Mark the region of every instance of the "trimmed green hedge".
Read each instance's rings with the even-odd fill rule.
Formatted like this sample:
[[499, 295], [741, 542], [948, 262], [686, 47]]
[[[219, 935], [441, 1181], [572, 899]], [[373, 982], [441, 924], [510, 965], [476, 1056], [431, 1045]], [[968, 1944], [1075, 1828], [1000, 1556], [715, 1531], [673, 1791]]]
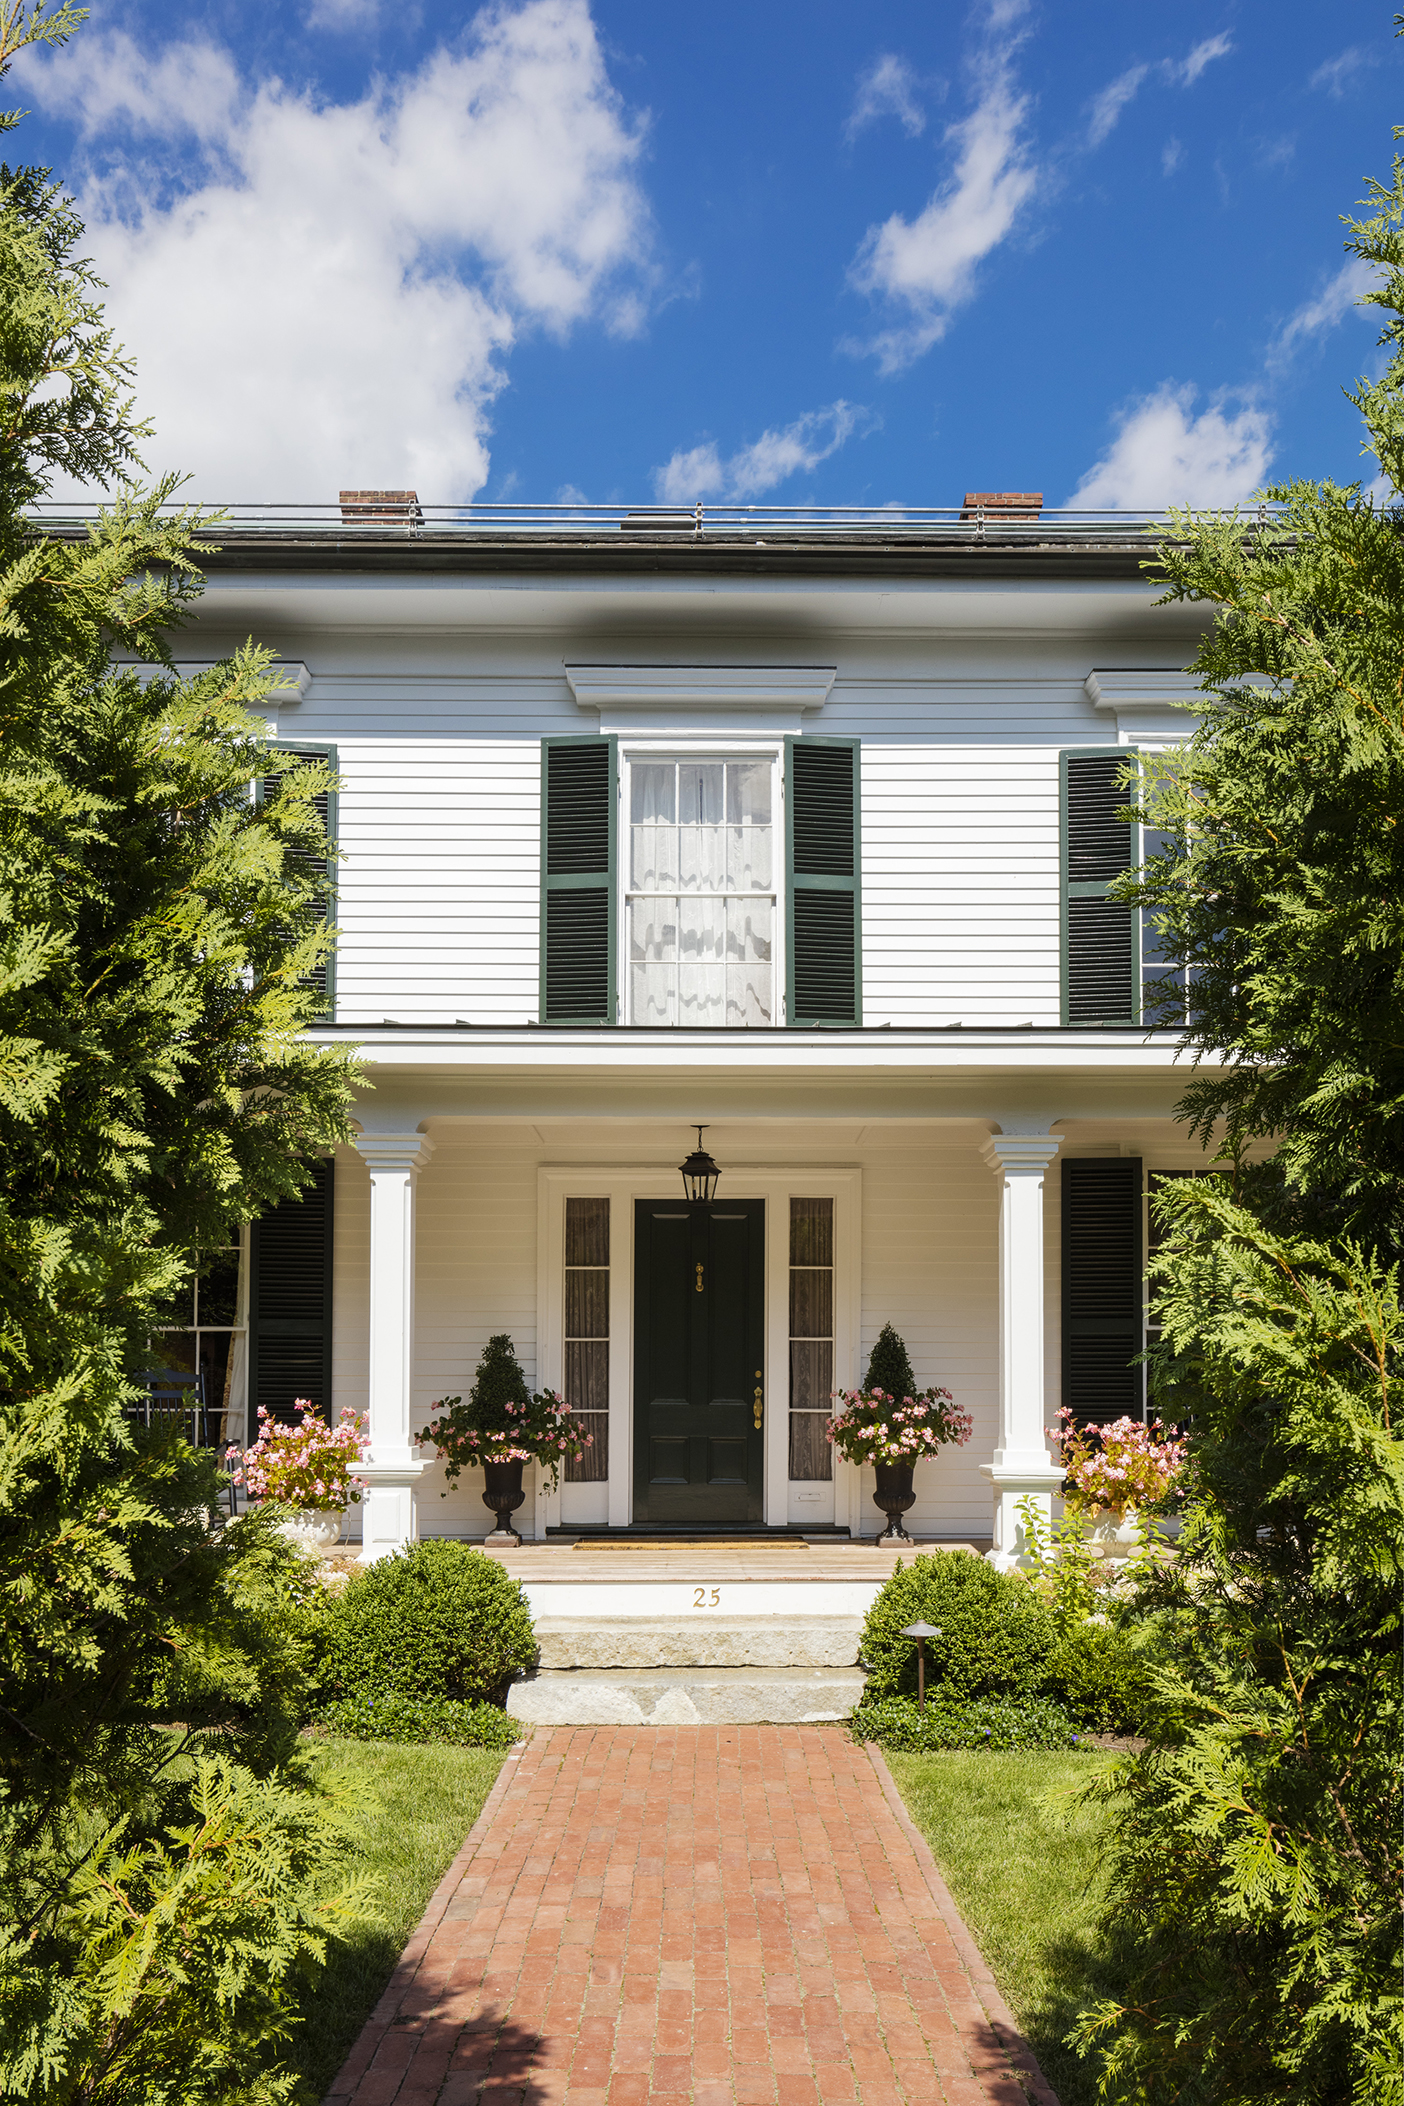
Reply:
[[319, 1667], [318, 1680], [324, 1698], [347, 1701], [392, 1693], [424, 1699], [470, 1700], [486, 1697], [535, 1660], [537, 1651], [529, 1608], [520, 1587], [495, 1560], [459, 1542], [429, 1538], [376, 1561], [328, 1603], [316, 1633]]
[[916, 1555], [908, 1568], [900, 1562], [870, 1609], [863, 1630], [860, 1652], [869, 1669], [868, 1696], [877, 1698], [917, 1692], [917, 1643], [901, 1635], [903, 1627], [922, 1620], [942, 1630], [942, 1638], [926, 1640], [928, 1694], [939, 1693], [943, 1701], [1036, 1694], [1048, 1687], [1060, 1638], [1053, 1616], [1020, 1576], [1000, 1574], [985, 1559], [955, 1551]]
[[1036, 1750], [1093, 1749], [1091, 1740], [1061, 1706], [1037, 1696], [1008, 1701], [982, 1699], [958, 1701], [928, 1699], [923, 1715], [914, 1698], [895, 1696], [860, 1705], [850, 1718], [852, 1737], [903, 1750]]
[[524, 1729], [492, 1704], [451, 1699], [418, 1698], [390, 1693], [334, 1702], [324, 1707], [314, 1722], [332, 1736], [353, 1740], [404, 1743], [436, 1743], [487, 1749], [508, 1749], [524, 1736]]
[[1086, 1621], [1065, 1634], [1052, 1663], [1048, 1691], [1082, 1725], [1094, 1731], [1130, 1735], [1144, 1732], [1153, 1700], [1149, 1653], [1116, 1631]]

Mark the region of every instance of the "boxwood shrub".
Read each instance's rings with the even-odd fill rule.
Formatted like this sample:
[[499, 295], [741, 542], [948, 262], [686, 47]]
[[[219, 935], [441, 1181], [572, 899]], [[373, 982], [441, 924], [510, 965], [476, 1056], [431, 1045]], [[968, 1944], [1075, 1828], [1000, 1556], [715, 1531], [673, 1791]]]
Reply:
[[1050, 1667], [1048, 1691], [1082, 1725], [1096, 1732], [1131, 1734], [1144, 1733], [1153, 1696], [1149, 1653], [1144, 1645], [1133, 1644], [1124, 1634], [1086, 1621], [1073, 1627], [1062, 1639]]
[[321, 1694], [328, 1700], [347, 1700], [393, 1693], [425, 1699], [473, 1700], [487, 1697], [537, 1657], [532, 1621], [522, 1589], [495, 1560], [459, 1542], [429, 1538], [376, 1561], [327, 1606], [319, 1634]]
[[943, 1701], [1031, 1695], [1048, 1688], [1060, 1640], [1054, 1617], [1020, 1576], [999, 1574], [986, 1560], [961, 1551], [917, 1555], [909, 1567], [899, 1563], [865, 1620], [860, 1651], [869, 1669], [867, 1697], [879, 1698], [917, 1692], [917, 1643], [901, 1635], [904, 1627], [922, 1620], [940, 1629], [943, 1637], [926, 1641], [928, 1695], [937, 1693]]

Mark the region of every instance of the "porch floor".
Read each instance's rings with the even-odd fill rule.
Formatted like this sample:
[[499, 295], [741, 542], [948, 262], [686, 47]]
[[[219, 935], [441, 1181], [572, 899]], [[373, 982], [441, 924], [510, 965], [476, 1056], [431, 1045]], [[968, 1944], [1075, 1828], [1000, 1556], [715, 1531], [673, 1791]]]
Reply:
[[701, 1538], [524, 1542], [516, 1549], [479, 1545], [520, 1581], [551, 1586], [685, 1584], [710, 1586], [724, 1582], [819, 1583], [839, 1581], [882, 1584], [890, 1577], [900, 1556], [908, 1565], [919, 1552], [962, 1550], [980, 1556], [990, 1547], [990, 1538], [888, 1545], [847, 1539]]

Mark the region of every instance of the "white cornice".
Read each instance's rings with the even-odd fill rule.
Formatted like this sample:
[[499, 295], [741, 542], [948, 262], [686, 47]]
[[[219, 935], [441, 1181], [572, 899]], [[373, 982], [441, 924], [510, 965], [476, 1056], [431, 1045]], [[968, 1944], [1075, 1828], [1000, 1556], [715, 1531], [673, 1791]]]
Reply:
[[658, 711], [698, 712], [770, 710], [805, 711], [822, 708], [836, 678], [836, 666], [701, 665], [693, 664], [564, 664], [565, 677], [580, 708], [616, 711], [638, 710], [654, 716]]
[[1171, 669], [1096, 668], [1087, 675], [1083, 689], [1096, 710], [1115, 716], [1119, 744], [1175, 742], [1189, 737], [1195, 727], [1191, 709], [1203, 708], [1203, 694], [1187, 671]]
[[[278, 683], [255, 706], [274, 709], [294, 706], [304, 698], [311, 681], [310, 669], [305, 662], [277, 660], [270, 670]], [[183, 681], [208, 672], [226, 661], [215, 659], [193, 660], [174, 660], [174, 674]], [[158, 664], [138, 663], [130, 666], [117, 666], [117, 670], [134, 670], [143, 686], [169, 670]]]

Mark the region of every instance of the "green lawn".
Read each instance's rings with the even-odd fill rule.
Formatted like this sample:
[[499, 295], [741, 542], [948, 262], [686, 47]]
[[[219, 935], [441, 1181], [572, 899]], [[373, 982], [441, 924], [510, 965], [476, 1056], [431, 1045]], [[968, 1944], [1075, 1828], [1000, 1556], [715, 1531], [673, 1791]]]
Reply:
[[1094, 1925], [1104, 1886], [1100, 1847], [1104, 1817], [1096, 1807], [1048, 1803], [1051, 1795], [1085, 1780], [1095, 1767], [1087, 1756], [1043, 1752], [906, 1754], [890, 1751], [885, 1758], [914, 1822], [923, 1832], [961, 1912], [1063, 2106], [1095, 2106], [1095, 2086], [1088, 2067], [1061, 2044], [1080, 2006], [1111, 1986], [1108, 1967], [1096, 1948]]
[[361, 1846], [364, 1865], [380, 1876], [382, 1888], [377, 1918], [348, 1943], [331, 1945], [327, 1967], [304, 2006], [304, 2022], [288, 2045], [285, 2061], [302, 2075], [320, 2100], [377, 2001], [428, 1899], [476, 1819], [505, 1759], [502, 1753], [439, 1745], [406, 1745], [328, 1740], [319, 1744], [318, 1756], [366, 1788], [372, 1799]]

